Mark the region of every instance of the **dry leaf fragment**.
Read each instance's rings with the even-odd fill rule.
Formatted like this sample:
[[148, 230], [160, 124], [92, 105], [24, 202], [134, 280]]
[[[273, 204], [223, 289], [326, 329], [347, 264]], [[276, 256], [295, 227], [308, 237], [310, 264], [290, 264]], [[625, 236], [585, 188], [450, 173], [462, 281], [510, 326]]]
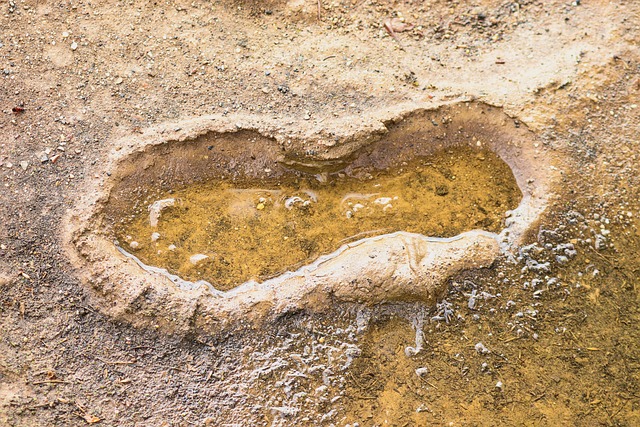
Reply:
[[385, 20], [384, 25], [385, 29], [388, 33], [398, 44], [403, 51], [404, 47], [402, 44], [396, 34], [401, 32], [408, 31], [414, 28], [413, 24], [406, 23], [398, 18], [393, 18]]
[[409, 31], [413, 29], [414, 28], [414, 24], [403, 22], [401, 19], [397, 18], [393, 18], [388, 20], [385, 22], [385, 27], [389, 27], [392, 31], [396, 33], [400, 33], [405, 31]]
[[89, 424], [93, 424], [98, 423], [102, 420], [99, 418], [91, 414], [85, 413], [83, 417], [83, 419]]

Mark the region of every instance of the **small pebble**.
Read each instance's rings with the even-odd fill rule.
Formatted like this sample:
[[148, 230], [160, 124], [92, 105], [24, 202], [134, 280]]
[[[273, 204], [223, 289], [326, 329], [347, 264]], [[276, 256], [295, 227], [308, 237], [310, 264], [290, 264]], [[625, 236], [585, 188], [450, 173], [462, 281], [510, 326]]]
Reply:
[[191, 264], [195, 265], [204, 260], [210, 257], [206, 256], [208, 255], [200, 254], [193, 254], [189, 259], [191, 263]]
[[129, 243], [129, 245], [132, 249], [136, 250], [135, 249], [139, 248], [139, 243], [137, 241], [133, 241]]
[[486, 354], [490, 353], [490, 350], [486, 348], [484, 344], [481, 342], [480, 342], [475, 345], [475, 349], [477, 353], [482, 354]]
[[71, 47], [70, 45], [71, 49], [71, 50], [75, 51], [78, 47], [78, 44], [76, 42], [72, 42]]
[[381, 197], [375, 200], [374, 201], [375, 204], [384, 205], [390, 204], [389, 203], [393, 200], [389, 197]]
[[415, 371], [418, 376], [422, 378], [424, 378], [428, 373], [428, 368], [426, 367], [420, 367], [422, 368], [417, 368]]

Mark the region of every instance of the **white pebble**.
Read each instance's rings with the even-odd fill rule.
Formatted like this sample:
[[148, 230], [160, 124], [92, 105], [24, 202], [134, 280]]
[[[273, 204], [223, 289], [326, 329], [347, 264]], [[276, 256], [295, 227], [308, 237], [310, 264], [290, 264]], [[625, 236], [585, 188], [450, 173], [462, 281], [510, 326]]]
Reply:
[[486, 348], [486, 346], [481, 342], [479, 342], [475, 345], [475, 349], [477, 353], [482, 354], [486, 354], [490, 353], [490, 350]]
[[418, 376], [422, 378], [424, 378], [428, 373], [428, 368], [426, 367], [420, 367], [422, 368], [417, 368], [415, 371]]
[[204, 260], [208, 258], [209, 258], [209, 256], [202, 254], [193, 254], [189, 259], [192, 264], [195, 265]]
[[389, 204], [392, 200], [392, 198], [390, 197], [380, 197], [374, 201], [375, 204], [384, 205], [385, 205]]

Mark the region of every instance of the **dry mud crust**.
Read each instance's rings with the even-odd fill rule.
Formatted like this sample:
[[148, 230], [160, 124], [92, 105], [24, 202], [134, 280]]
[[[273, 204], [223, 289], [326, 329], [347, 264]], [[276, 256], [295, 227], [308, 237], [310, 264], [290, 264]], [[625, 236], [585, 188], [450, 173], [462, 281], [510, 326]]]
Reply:
[[[161, 327], [171, 331], [215, 333], [241, 322], [256, 323], [288, 313], [303, 310], [323, 312], [337, 302], [354, 302], [370, 305], [392, 301], [421, 301], [432, 305], [445, 290], [449, 278], [466, 269], [489, 267], [501, 252], [507, 254], [517, 246], [548, 204], [556, 174], [550, 154], [543, 152], [531, 133], [500, 110], [484, 104], [465, 102], [436, 108], [417, 105], [407, 110], [372, 116], [357, 129], [336, 127], [334, 141], [322, 151], [310, 151], [308, 147], [325, 138], [303, 129], [304, 138], [278, 138], [282, 125], [258, 116], [243, 117], [242, 123], [218, 117], [209, 117], [163, 126], [121, 141], [104, 168], [112, 176], [104, 182], [88, 181], [83, 196], [66, 217], [65, 245], [82, 278], [92, 289], [96, 305], [109, 315], [139, 325]], [[298, 163], [310, 167], [340, 163], [401, 161], [460, 144], [489, 149], [498, 154], [512, 169], [524, 197], [519, 206], [508, 214], [505, 228], [499, 235], [476, 230], [448, 239], [435, 239], [415, 234], [399, 232], [361, 240], [347, 245], [307, 266], [261, 283], [250, 281], [222, 293], [208, 284], [187, 282], [156, 268], [146, 268], [114, 245], [110, 223], [116, 212], [141, 194], [141, 187], [154, 188], [199, 180], [242, 175], [258, 178], [283, 173], [284, 163]]]

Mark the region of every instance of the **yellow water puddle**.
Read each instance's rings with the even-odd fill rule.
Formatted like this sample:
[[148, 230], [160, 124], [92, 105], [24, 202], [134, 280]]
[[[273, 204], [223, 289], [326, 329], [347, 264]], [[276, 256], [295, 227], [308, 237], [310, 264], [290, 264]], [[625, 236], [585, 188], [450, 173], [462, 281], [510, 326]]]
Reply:
[[403, 163], [387, 170], [371, 168], [351, 168], [346, 172], [313, 174], [296, 171], [271, 180], [224, 181], [216, 180], [179, 187], [157, 195], [130, 212], [124, 212], [113, 228], [120, 245], [149, 265], [164, 268], [188, 281], [207, 280], [220, 290], [228, 290], [248, 280], [264, 280], [308, 263], [323, 254], [331, 253], [345, 243], [363, 238], [402, 230], [431, 236], [448, 237], [475, 228], [497, 232], [502, 228], [505, 211], [516, 208], [522, 196], [509, 167], [493, 153], [460, 147]]

